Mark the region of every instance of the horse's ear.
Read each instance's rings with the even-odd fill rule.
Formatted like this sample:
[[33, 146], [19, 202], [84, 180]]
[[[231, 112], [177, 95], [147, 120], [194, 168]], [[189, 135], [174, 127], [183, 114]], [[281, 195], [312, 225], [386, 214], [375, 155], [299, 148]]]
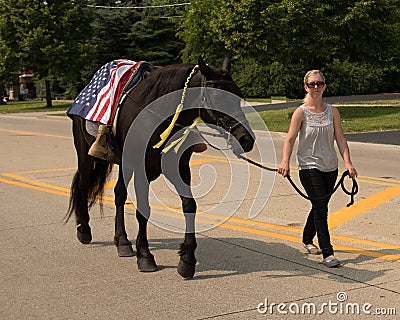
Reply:
[[215, 74], [214, 73], [211, 68], [207, 65], [201, 56], [199, 56], [198, 61], [199, 68], [201, 72], [206, 78], [210, 78], [211, 77]]
[[231, 62], [230, 55], [228, 52], [228, 55], [227, 53], [223, 62], [222, 69], [226, 71], [230, 74], [231, 72]]

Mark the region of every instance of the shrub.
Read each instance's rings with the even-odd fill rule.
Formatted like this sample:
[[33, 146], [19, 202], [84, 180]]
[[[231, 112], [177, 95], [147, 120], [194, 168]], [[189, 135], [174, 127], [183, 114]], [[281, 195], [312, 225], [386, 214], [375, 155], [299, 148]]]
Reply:
[[[256, 59], [248, 58], [242, 58], [236, 62], [234, 76], [235, 81], [242, 90], [246, 97], [258, 97], [285, 96], [288, 98], [299, 99], [304, 97], [303, 79], [304, 75], [307, 71], [302, 64], [288, 65], [284, 65], [278, 62], [273, 62], [269, 65], [259, 63]], [[398, 92], [400, 89], [400, 70], [394, 65], [385, 68], [367, 64], [357, 63], [335, 59], [332, 62], [320, 67], [326, 76], [327, 86], [326, 96], [354, 95], [363, 94], [371, 94], [381, 92]]]

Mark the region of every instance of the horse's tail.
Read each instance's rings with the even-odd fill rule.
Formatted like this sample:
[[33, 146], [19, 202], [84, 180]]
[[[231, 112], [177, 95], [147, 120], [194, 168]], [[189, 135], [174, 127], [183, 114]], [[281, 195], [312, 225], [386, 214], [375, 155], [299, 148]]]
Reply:
[[101, 214], [103, 211], [103, 201], [104, 187], [111, 173], [113, 164], [111, 163], [100, 161], [94, 161], [93, 165], [87, 177], [88, 181], [88, 194], [86, 203], [85, 204], [82, 198], [82, 191], [80, 188], [81, 179], [83, 178], [79, 170], [76, 172], [71, 185], [70, 191], [70, 196], [69, 205], [67, 213], [65, 217], [65, 222], [68, 222], [74, 212], [78, 212], [78, 208], [82, 206], [88, 206], [88, 211], [97, 201], [100, 205]]

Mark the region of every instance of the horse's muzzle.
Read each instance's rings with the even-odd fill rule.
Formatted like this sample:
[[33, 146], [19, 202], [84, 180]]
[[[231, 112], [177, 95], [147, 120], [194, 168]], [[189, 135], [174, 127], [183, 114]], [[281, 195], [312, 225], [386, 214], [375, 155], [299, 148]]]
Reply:
[[234, 139], [233, 138], [231, 142], [232, 150], [235, 155], [237, 155], [251, 151], [253, 148], [255, 140], [254, 139], [250, 134], [246, 135], [242, 135], [238, 140]]

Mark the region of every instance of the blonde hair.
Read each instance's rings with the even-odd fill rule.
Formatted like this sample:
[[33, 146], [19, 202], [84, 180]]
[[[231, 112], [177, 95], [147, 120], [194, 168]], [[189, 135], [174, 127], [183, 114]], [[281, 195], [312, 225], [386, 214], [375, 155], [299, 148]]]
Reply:
[[[310, 70], [305, 74], [304, 79], [304, 84], [305, 86], [308, 82], [309, 77], [312, 75], [319, 75], [325, 83], [325, 77], [323, 73], [319, 70], [315, 70], [317, 69], [313, 70]], [[303, 100], [303, 103], [306, 103], [308, 100], [309, 95], [307, 92]]]
[[311, 70], [307, 72], [304, 77], [304, 84], [307, 84], [308, 80], [308, 78], [312, 75], [319, 75], [325, 83], [325, 77], [323, 73], [319, 70]]

